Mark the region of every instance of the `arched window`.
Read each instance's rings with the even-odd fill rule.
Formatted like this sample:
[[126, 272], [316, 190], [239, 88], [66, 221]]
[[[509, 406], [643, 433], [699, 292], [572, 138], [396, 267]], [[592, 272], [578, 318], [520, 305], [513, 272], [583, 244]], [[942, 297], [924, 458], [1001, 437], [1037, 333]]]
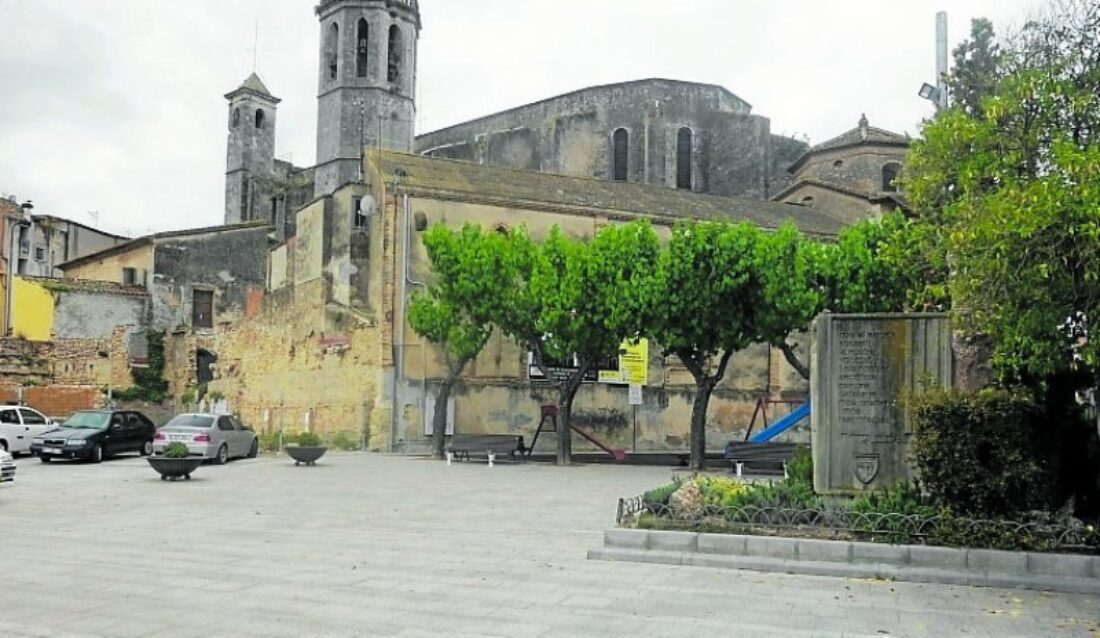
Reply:
[[237, 128], [240, 124], [240, 109], [236, 107], [233, 111], [231, 124], [232, 128]]
[[896, 163], [889, 163], [884, 166], [882, 172], [882, 190], [885, 192], [898, 192], [898, 187], [896, 181], [900, 173], [900, 164]]
[[612, 174], [613, 181], [628, 181], [629, 145], [629, 132], [624, 128], [619, 128], [614, 132], [613, 137]]
[[689, 127], [684, 127], [679, 130], [677, 138], [677, 188], [689, 190], [693, 189], [693, 169], [692, 165], [693, 153], [693, 132]]
[[815, 202], [815, 198], [811, 196], [805, 196], [801, 201], [801, 205], [808, 207], [813, 207]]
[[368, 76], [369, 50], [369, 25], [366, 19], [360, 19], [358, 23], [357, 36], [357, 77], [363, 78]]
[[255, 127], [258, 129], [263, 129], [265, 122], [265, 112], [261, 109], [257, 109], [255, 115]]
[[403, 36], [400, 28], [396, 25], [391, 25], [389, 33], [388, 64], [387, 78], [389, 82], [394, 83], [399, 81], [401, 74], [401, 68], [403, 60]]
[[325, 51], [327, 71], [329, 79], [334, 80], [338, 77], [339, 28], [338, 24], [334, 22], [330, 27]]

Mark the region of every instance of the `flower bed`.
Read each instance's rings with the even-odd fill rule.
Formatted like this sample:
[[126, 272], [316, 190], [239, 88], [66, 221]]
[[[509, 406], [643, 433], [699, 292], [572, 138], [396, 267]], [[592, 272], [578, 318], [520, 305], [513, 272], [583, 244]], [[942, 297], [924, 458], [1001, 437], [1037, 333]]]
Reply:
[[1023, 520], [975, 519], [956, 515], [947, 508], [934, 505], [916, 486], [901, 485], [888, 492], [856, 498], [828, 498], [815, 495], [806, 477], [793, 474], [790, 479], [773, 482], [747, 482], [724, 476], [700, 476], [656, 488], [639, 497], [619, 501], [618, 525], [644, 529], [787, 536], [868, 541], [896, 544], [920, 544], [971, 548], [1100, 554], [1100, 530], [1095, 526], [1071, 519], [1059, 520], [1049, 513], [1033, 512]]

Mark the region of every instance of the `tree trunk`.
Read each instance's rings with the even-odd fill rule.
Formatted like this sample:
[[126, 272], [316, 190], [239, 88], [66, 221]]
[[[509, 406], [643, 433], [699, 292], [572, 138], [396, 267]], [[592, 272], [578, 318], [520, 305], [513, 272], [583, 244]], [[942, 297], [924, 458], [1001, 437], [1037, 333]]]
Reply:
[[811, 372], [808, 365], [801, 362], [794, 351], [794, 348], [785, 341], [780, 344], [780, 349], [784, 355], [787, 362], [806, 380], [810, 380]]
[[445, 458], [447, 419], [449, 398], [453, 388], [457, 381], [457, 375], [450, 375], [441, 383], [432, 418], [433, 428], [433, 458], [438, 459]]
[[690, 432], [690, 469], [698, 472], [706, 469], [706, 422], [710, 399], [714, 389], [717, 384], [717, 380], [707, 377], [698, 382], [692, 409]]
[[557, 465], [562, 466], [571, 465], [572, 461], [571, 457], [572, 449], [571, 443], [572, 437], [572, 430], [571, 426], [573, 401], [587, 371], [587, 366], [582, 365], [578, 372], [563, 382], [559, 387], [559, 411]]

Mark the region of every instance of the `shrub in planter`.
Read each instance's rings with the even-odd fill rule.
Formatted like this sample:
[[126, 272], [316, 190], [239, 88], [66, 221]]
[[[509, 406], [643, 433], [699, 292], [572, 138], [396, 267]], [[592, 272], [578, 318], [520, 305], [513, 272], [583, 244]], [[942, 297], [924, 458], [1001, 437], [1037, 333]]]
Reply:
[[914, 398], [909, 406], [914, 434], [911, 443], [911, 451], [925, 488], [930, 496], [957, 512], [977, 516], [1011, 516], [1015, 513], [1050, 507], [1052, 481], [1046, 465], [1036, 450], [1040, 449], [1038, 424], [1041, 412], [1033, 400], [1024, 394], [999, 390], [984, 390], [976, 393], [934, 391]]
[[189, 452], [187, 445], [181, 442], [173, 442], [166, 446], [162, 454], [163, 457], [171, 459], [177, 459], [188, 458]]
[[322, 445], [322, 442], [319, 436], [313, 432], [303, 431], [296, 436], [297, 444], [301, 447], [318, 447]]

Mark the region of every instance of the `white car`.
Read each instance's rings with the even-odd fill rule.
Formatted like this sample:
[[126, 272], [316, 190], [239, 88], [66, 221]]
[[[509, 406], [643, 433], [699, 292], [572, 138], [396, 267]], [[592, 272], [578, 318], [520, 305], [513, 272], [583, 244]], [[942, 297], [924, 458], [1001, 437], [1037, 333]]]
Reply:
[[7, 452], [0, 450], [0, 484], [14, 481], [16, 468], [16, 465], [12, 456]]
[[0, 407], [0, 449], [14, 455], [22, 453], [30, 453], [30, 447], [34, 438], [57, 427], [55, 423], [36, 410], [19, 406], [5, 405]]

